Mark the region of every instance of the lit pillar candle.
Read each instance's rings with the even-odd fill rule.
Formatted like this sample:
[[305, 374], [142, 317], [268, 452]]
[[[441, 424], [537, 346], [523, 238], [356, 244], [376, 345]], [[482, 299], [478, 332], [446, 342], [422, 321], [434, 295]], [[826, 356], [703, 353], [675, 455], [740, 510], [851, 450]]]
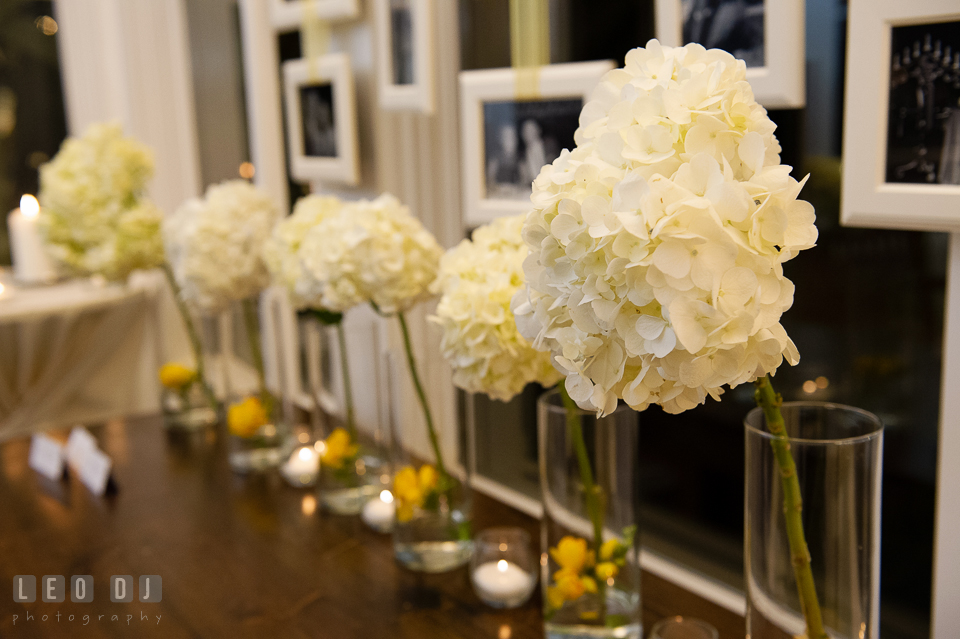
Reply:
[[8, 217], [8, 226], [13, 265], [14, 279], [24, 283], [41, 283], [53, 281], [56, 277], [56, 269], [46, 253], [43, 240], [38, 225], [39, 204], [33, 195], [24, 195], [21, 199], [19, 208], [12, 211]]
[[312, 485], [316, 482], [319, 471], [319, 456], [312, 446], [304, 446], [295, 451], [281, 469], [283, 475], [288, 482], [295, 486], [308, 486]]

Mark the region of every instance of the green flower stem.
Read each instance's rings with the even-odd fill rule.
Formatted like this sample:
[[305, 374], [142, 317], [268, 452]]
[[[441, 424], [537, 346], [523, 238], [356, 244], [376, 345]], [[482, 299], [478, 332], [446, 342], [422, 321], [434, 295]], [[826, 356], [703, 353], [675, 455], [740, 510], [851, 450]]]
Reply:
[[435, 454], [437, 471], [441, 477], [448, 477], [447, 472], [444, 464], [438, 439], [424, 390], [420, 380], [412, 347], [408, 327], [403, 312], [399, 310], [396, 314], [399, 321], [402, 333], [408, 364], [424, 415], [432, 448]]
[[755, 401], [763, 411], [768, 430], [775, 437], [770, 441], [780, 471], [784, 501], [783, 509], [792, 563], [802, 610], [806, 623], [808, 639], [829, 639], [824, 627], [811, 567], [811, 559], [802, 523], [802, 497], [795, 463], [790, 450], [790, 443], [781, 411], [782, 397], [774, 391], [768, 375], [755, 381]]
[[161, 267], [171, 288], [180, 314], [186, 328], [195, 359], [197, 376], [207, 400], [214, 411], [218, 411], [218, 401], [205, 376], [202, 346], [200, 338], [192, 317], [185, 303], [181, 298], [180, 289], [169, 264], [165, 262]]
[[244, 318], [244, 322], [253, 361], [258, 376], [261, 398], [265, 411], [270, 419], [272, 419], [274, 402], [272, 394], [267, 389], [263, 357], [260, 339], [260, 324], [256, 296], [242, 300], [241, 304]]
[[[600, 498], [600, 490], [594, 481], [593, 475], [580, 421], [579, 408], [566, 391], [563, 381], [558, 388], [566, 413], [568, 435], [573, 445], [577, 458], [581, 481], [584, 487], [586, 507], [593, 526], [594, 537], [593, 544], [596, 560], [600, 562], [600, 552], [603, 541], [603, 511]], [[601, 618], [606, 618], [606, 598], [605, 593], [606, 583], [598, 579], [597, 584], [601, 607]]]
[[344, 327], [342, 321], [336, 323], [336, 326], [343, 381], [346, 416], [346, 423], [347, 429], [353, 442], [357, 443], [357, 436], [352, 389], [347, 353], [346, 339]]

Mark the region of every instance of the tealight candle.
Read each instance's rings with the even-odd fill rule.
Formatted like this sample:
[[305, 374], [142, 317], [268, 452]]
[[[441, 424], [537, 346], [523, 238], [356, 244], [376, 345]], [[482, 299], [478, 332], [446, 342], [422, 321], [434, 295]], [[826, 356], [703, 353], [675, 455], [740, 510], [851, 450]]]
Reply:
[[13, 265], [14, 279], [24, 283], [43, 283], [53, 281], [56, 277], [56, 270], [44, 247], [44, 242], [38, 226], [39, 204], [34, 196], [26, 194], [21, 197], [20, 208], [13, 210], [7, 218]]
[[313, 447], [305, 446], [295, 451], [281, 469], [282, 473], [287, 481], [291, 484], [299, 487], [312, 485], [316, 482], [319, 471], [319, 455]]
[[478, 596], [489, 605], [503, 607], [514, 607], [522, 604], [530, 595], [534, 582], [534, 577], [513, 563], [502, 559], [495, 562], [487, 562], [475, 568], [472, 575], [473, 583]]
[[491, 528], [478, 533], [474, 540], [474, 552], [471, 562], [471, 582], [478, 597], [486, 604], [496, 608], [511, 608], [519, 606], [528, 600], [536, 586], [537, 578], [535, 571], [540, 567], [531, 550], [530, 536], [523, 530], [518, 528]]
[[393, 527], [395, 516], [395, 505], [393, 496], [389, 490], [382, 490], [379, 496], [366, 502], [362, 508], [361, 519], [371, 528], [379, 532], [386, 533], [391, 531]]

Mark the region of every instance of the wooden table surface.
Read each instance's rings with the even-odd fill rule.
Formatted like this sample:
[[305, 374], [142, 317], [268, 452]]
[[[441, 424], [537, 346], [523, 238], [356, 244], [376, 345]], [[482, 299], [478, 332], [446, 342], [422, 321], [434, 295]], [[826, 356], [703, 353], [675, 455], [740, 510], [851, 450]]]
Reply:
[[[274, 637], [526, 639], [543, 637], [539, 592], [519, 610], [498, 611], [481, 604], [471, 589], [466, 568], [440, 575], [420, 575], [401, 568], [393, 559], [390, 537], [369, 530], [356, 518], [321, 513], [312, 490], [288, 487], [277, 474], [245, 478], [229, 471], [222, 436], [173, 437], [156, 416], [109, 423], [91, 430], [114, 461], [117, 493], [99, 499], [72, 476], [65, 482], [49, 482], [27, 467], [29, 439], [13, 440], [0, 445], [0, 575], [9, 588], [14, 575], [36, 575], [38, 582], [37, 602], [26, 604], [14, 603], [11, 593], [0, 597], [0, 637]], [[743, 637], [743, 619], [651, 574], [643, 575], [643, 622], [647, 630], [655, 620], [679, 613], [704, 618], [716, 626], [724, 639]], [[39, 595], [39, 581], [45, 575], [93, 575], [96, 590], [93, 603], [42, 603]], [[110, 603], [107, 584], [113, 575], [161, 575], [163, 588], [161, 603]], [[521, 526], [538, 539], [538, 521], [478, 493], [475, 500], [474, 531], [499, 524]]]

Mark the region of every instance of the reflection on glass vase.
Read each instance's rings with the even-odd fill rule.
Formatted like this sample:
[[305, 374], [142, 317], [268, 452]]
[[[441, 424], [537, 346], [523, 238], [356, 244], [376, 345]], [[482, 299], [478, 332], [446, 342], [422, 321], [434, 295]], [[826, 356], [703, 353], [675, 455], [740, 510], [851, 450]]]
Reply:
[[164, 387], [161, 393], [161, 408], [165, 426], [170, 429], [189, 431], [201, 430], [216, 424], [219, 418], [217, 404], [209, 398], [201, 383], [196, 382], [183, 389], [177, 389]]
[[345, 428], [337, 427], [317, 446], [320, 454], [321, 468], [318, 491], [321, 504], [325, 509], [335, 514], [352, 515], [360, 513], [366, 501], [378, 495], [390, 486], [390, 465], [384, 458], [377, 443], [360, 435], [351, 436]]
[[562, 391], [552, 390], [538, 399], [539, 452], [542, 496], [544, 508], [541, 533], [542, 550], [548, 560], [541, 565], [544, 597], [545, 632], [548, 638], [573, 637], [623, 637], [638, 639], [642, 636], [640, 597], [639, 543], [637, 533], [639, 506], [637, 414], [624, 404], [603, 418], [577, 408]]
[[[878, 417], [853, 407], [815, 402], [789, 402], [780, 408], [788, 440], [773, 435], [759, 407], [746, 416], [745, 523], [745, 572], [747, 580], [747, 636], [759, 639], [816, 635], [820, 636], [874, 638], [879, 636], [880, 493], [882, 464], [883, 428]], [[808, 551], [799, 550], [803, 541]]]

